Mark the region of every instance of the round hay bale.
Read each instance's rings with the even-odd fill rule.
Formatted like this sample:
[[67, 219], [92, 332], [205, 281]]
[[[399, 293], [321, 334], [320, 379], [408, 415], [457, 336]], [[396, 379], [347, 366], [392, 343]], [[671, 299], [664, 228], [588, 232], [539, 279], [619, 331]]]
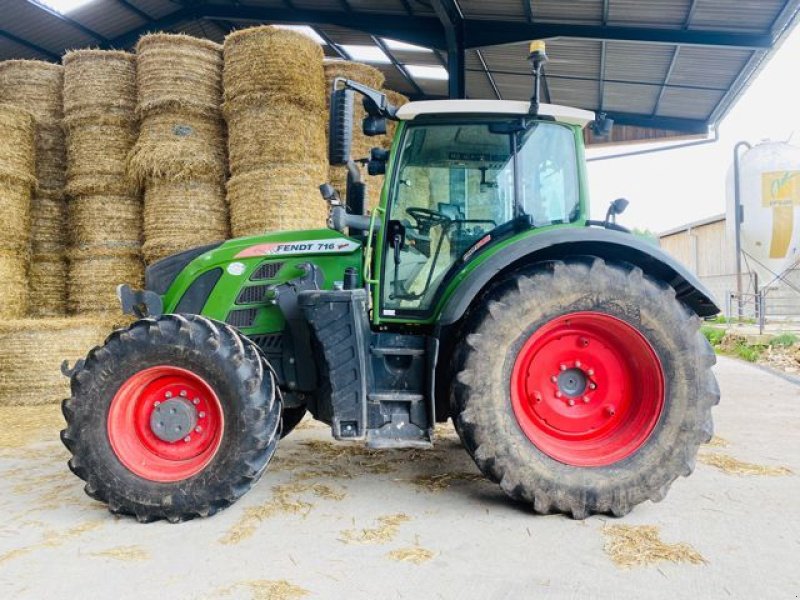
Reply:
[[28, 111], [9, 104], [0, 104], [0, 183], [8, 181], [24, 182], [29, 186], [34, 183], [35, 166], [34, 125], [33, 116]]
[[66, 258], [62, 252], [55, 254], [42, 254], [32, 256], [30, 263], [28, 277], [28, 315], [35, 317], [54, 317], [66, 315], [67, 279], [68, 270]]
[[60, 123], [50, 124], [39, 123], [36, 127], [35, 139], [36, 153], [36, 172], [37, 186], [38, 190], [53, 191], [61, 194], [66, 184], [66, 167], [67, 163], [66, 146], [64, 131]]
[[23, 317], [28, 312], [28, 293], [27, 262], [23, 253], [9, 251], [0, 249], [0, 290], [0, 324], [2, 319]]
[[129, 158], [129, 169], [132, 176], [143, 185], [147, 180], [189, 181], [223, 181], [227, 171], [227, 161], [224, 122], [220, 119], [211, 119], [186, 113], [161, 112], [150, 114], [141, 122], [139, 136]]
[[60, 367], [63, 361], [68, 360], [71, 367], [77, 359], [85, 357], [89, 350], [103, 342], [113, 329], [122, 324], [120, 318], [85, 318], [55, 318], [6, 320], [0, 321], [0, 406], [56, 404], [70, 395], [70, 380], [61, 374]]
[[68, 52], [63, 56], [64, 74], [63, 102], [65, 116], [73, 127], [80, 121], [90, 122], [96, 125], [109, 124], [131, 124], [135, 121], [136, 93], [136, 55], [121, 51], [109, 50], [82, 49]]
[[143, 227], [144, 235], [143, 253], [148, 264], [166, 256], [201, 245], [227, 239], [230, 231], [224, 188], [222, 182], [204, 182], [200, 181], [174, 182], [153, 180], [145, 190]]
[[32, 190], [31, 183], [12, 179], [0, 182], [0, 227], [0, 252], [7, 251], [22, 253], [27, 253], [30, 245], [30, 235], [31, 229], [30, 214], [31, 194]]
[[32, 253], [37, 254], [43, 254], [62, 253], [66, 247], [68, 239], [67, 214], [67, 204], [62, 197], [37, 194], [31, 199], [31, 223], [30, 236]]
[[144, 283], [144, 265], [139, 248], [112, 247], [83, 249], [73, 248], [69, 253], [68, 309], [72, 314], [106, 313], [119, 313], [120, 308], [116, 293], [116, 289], [119, 284], [128, 284], [135, 288], [141, 288]]
[[264, 94], [272, 105], [285, 104], [300, 106], [312, 112], [320, 112], [325, 108], [324, 79], [322, 67], [323, 51], [319, 45], [303, 34], [266, 25], [239, 30], [228, 35], [224, 42], [224, 97], [226, 104], [239, 97], [254, 94]]
[[222, 94], [222, 47], [209, 40], [183, 35], [157, 33], [142, 36], [136, 46], [137, 62], [137, 83], [138, 93], [137, 112], [141, 118], [154, 110], [160, 111], [167, 109], [214, 117], [218, 117]]
[[83, 248], [121, 244], [134, 248], [140, 248], [142, 239], [142, 202], [136, 197], [103, 195], [75, 196], [69, 203], [69, 217], [72, 247]]
[[[131, 127], [122, 127], [115, 125], [99, 125], [84, 123], [67, 129], [68, 154], [67, 185], [70, 195], [97, 193], [103, 192], [121, 195], [135, 195], [138, 191], [138, 186], [128, 175], [127, 163], [128, 155], [136, 140], [135, 130]], [[106, 188], [110, 183], [111, 189]]]
[[326, 204], [320, 196], [318, 187], [324, 175], [324, 170], [311, 168], [307, 165], [282, 165], [274, 168], [257, 170], [235, 175], [228, 182], [228, 202], [230, 207], [232, 231], [235, 237], [259, 234], [266, 232], [325, 228], [328, 213]]
[[275, 164], [298, 163], [325, 165], [327, 161], [326, 152], [326, 121], [321, 112], [311, 112], [299, 106], [286, 104], [272, 105], [267, 97], [262, 96], [262, 102], [247, 101], [240, 103], [241, 97], [225, 105], [226, 118], [228, 125], [228, 142], [231, 171], [238, 174], [248, 170], [265, 168]]
[[38, 122], [48, 124], [60, 120], [63, 116], [62, 92], [63, 88], [63, 66], [43, 61], [33, 60], [9, 60], [0, 63], [0, 103], [9, 103], [25, 109], [32, 113]]

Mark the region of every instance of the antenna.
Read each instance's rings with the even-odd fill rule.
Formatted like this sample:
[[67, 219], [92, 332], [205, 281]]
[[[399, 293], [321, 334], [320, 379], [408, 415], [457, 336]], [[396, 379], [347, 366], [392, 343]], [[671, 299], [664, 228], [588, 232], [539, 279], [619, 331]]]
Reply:
[[529, 110], [529, 114], [534, 117], [538, 115], [539, 108], [541, 71], [543, 65], [547, 62], [548, 58], [546, 54], [546, 46], [544, 41], [541, 40], [531, 41], [529, 48], [529, 60], [532, 66], [532, 72], [534, 79], [534, 87]]

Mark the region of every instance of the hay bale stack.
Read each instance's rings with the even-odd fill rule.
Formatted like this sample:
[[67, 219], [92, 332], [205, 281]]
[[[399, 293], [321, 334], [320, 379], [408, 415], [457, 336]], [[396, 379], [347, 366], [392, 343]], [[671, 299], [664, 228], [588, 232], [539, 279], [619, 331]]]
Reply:
[[69, 380], [60, 373], [61, 362], [68, 359], [72, 365], [78, 359], [84, 357], [91, 348], [102, 343], [105, 338], [116, 326], [120, 325], [119, 320], [80, 317], [76, 318], [59, 318], [0, 320], [0, 406], [54, 404], [69, 396]]
[[128, 174], [127, 161], [137, 137], [135, 56], [121, 51], [77, 50], [64, 55], [64, 107], [69, 159], [67, 191], [70, 197], [69, 226], [71, 237], [69, 256], [68, 304], [70, 311], [77, 314], [119, 311], [115, 292], [117, 284], [125, 283], [140, 287], [143, 277], [143, 263], [141, 258], [142, 206], [137, 183]]
[[4, 319], [9, 319], [19, 318], [25, 315], [28, 309], [28, 281], [26, 263], [24, 256], [17, 252], [0, 249], [0, 298], [0, 323]]
[[[137, 45], [137, 113], [140, 119], [139, 136], [129, 158], [129, 172], [144, 188], [143, 254], [148, 263], [192, 247], [228, 238], [229, 233], [228, 211], [221, 190], [228, 172], [225, 128], [221, 113], [222, 93], [222, 47], [210, 41], [183, 35], [153, 34], [141, 37]], [[190, 191], [195, 189], [207, 191], [193, 195]]]
[[64, 258], [67, 244], [66, 209], [64, 190], [66, 179], [66, 147], [62, 122], [63, 114], [63, 66], [40, 61], [28, 60], [11, 60], [0, 63], [0, 103], [11, 104], [29, 111], [35, 118], [36, 174], [37, 184], [35, 193], [30, 205], [31, 230], [30, 239], [31, 258], [29, 278], [29, 313], [34, 316], [59, 316], [65, 313], [66, 262]]
[[[338, 60], [327, 60], [324, 65], [326, 85], [326, 105], [329, 105], [330, 96], [334, 79], [340, 77], [357, 81], [375, 89], [381, 89], [385, 80], [384, 76], [378, 69], [362, 63]], [[353, 139], [351, 153], [352, 158], [365, 158], [369, 156], [371, 148], [382, 145], [381, 137], [368, 137], [363, 134], [362, 123], [366, 115], [360, 96], [355, 101]], [[360, 166], [362, 179], [367, 185], [367, 209], [372, 210], [379, 203], [383, 177], [368, 177], [366, 167]], [[346, 192], [347, 168], [342, 166], [329, 166], [328, 180], [344, 199]]]
[[269, 26], [262, 26], [237, 31], [226, 37], [224, 45], [224, 113], [228, 125], [231, 174], [227, 190], [233, 234], [239, 236], [263, 233], [267, 230], [324, 228], [327, 210], [317, 188], [326, 179], [326, 131], [323, 53], [321, 47], [302, 34]]

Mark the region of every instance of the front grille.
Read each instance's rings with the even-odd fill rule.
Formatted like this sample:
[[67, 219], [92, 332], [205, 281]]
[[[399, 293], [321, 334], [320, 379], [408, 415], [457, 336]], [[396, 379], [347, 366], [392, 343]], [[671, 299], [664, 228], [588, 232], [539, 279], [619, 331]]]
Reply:
[[228, 313], [226, 320], [227, 323], [235, 327], [250, 327], [254, 321], [257, 313], [257, 308], [249, 308], [247, 309], [242, 309], [234, 310]]
[[277, 274], [283, 266], [284, 262], [265, 262], [256, 269], [251, 276], [250, 279], [254, 281], [271, 279], [275, 278]]
[[263, 301], [265, 295], [270, 286], [269, 284], [250, 286], [242, 288], [235, 302], [238, 305], [259, 303]]

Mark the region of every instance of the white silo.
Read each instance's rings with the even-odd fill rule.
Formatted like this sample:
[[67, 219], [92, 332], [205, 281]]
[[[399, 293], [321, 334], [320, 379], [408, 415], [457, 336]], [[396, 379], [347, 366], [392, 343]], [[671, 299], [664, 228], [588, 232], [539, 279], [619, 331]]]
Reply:
[[[763, 141], [739, 156], [740, 201], [743, 211], [740, 234], [742, 251], [747, 255], [747, 264], [758, 273], [760, 284], [766, 284], [795, 264], [800, 258], [800, 147], [784, 142]], [[727, 216], [728, 232], [732, 239], [735, 234], [734, 227], [734, 166], [730, 167], [727, 179]]]

